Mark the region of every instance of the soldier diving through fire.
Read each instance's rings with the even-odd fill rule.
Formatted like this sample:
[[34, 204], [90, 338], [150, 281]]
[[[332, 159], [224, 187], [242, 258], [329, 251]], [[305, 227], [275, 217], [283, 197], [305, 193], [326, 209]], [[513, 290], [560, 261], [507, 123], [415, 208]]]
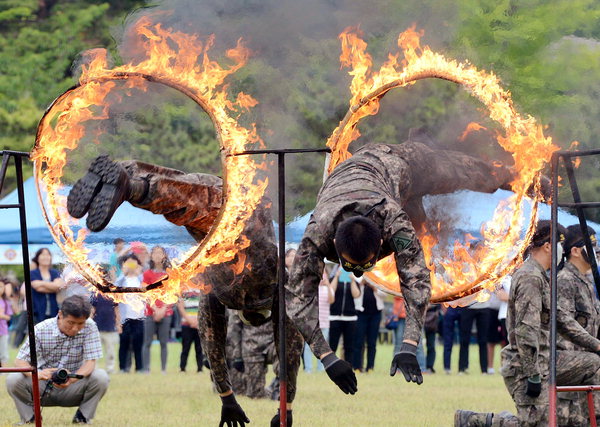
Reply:
[[[509, 168], [491, 164], [463, 153], [433, 149], [412, 139], [404, 144], [370, 144], [362, 148], [335, 169], [320, 190], [315, 210], [307, 228], [293, 265], [286, 291], [287, 329], [286, 335], [288, 374], [287, 382], [288, 424], [292, 425], [291, 406], [296, 390], [296, 381], [302, 348], [300, 332], [316, 356], [323, 361], [328, 375], [344, 392], [354, 394], [357, 390], [357, 381], [350, 365], [335, 357], [318, 326], [317, 292], [324, 265], [324, 258], [340, 262], [345, 269], [359, 275], [375, 266], [376, 261], [394, 252], [407, 306], [406, 330], [403, 346], [392, 362], [391, 375], [401, 369], [406, 380], [421, 383], [422, 378], [415, 356], [425, 309], [430, 297], [431, 287], [420, 244], [415, 235], [415, 226], [425, 220], [421, 199], [424, 195], [449, 193], [464, 189], [491, 193], [499, 188], [508, 188], [513, 177]], [[184, 226], [199, 243], [210, 230], [222, 204], [222, 181], [220, 177], [199, 173], [188, 173], [136, 161], [114, 161], [104, 155], [95, 159], [84, 176], [76, 182], [67, 199], [68, 212], [77, 219], [87, 215], [86, 224], [91, 231], [100, 231], [106, 227], [117, 208], [126, 200], [135, 206], [161, 215], [174, 224]], [[252, 267], [235, 274], [233, 267], [239, 259], [207, 268], [201, 279], [212, 291], [202, 297], [199, 309], [199, 333], [211, 367], [211, 375], [222, 400], [221, 425], [243, 425], [249, 421], [233, 394], [226, 364], [225, 349], [227, 326], [225, 307], [236, 310], [249, 324], [260, 325], [272, 319], [277, 322], [276, 280], [277, 255], [269, 201], [265, 196], [243, 229], [243, 233], [252, 243], [237, 256], [243, 256]], [[279, 425], [278, 413], [272, 420], [272, 425]]]
[[[408, 382], [422, 383], [423, 379], [416, 357], [416, 351], [423, 327], [424, 314], [431, 295], [431, 285], [421, 246], [414, 230], [426, 220], [422, 202], [422, 196], [449, 193], [464, 189], [491, 193], [500, 188], [509, 189], [514, 176], [509, 167], [494, 165], [460, 152], [433, 149], [420, 141], [428, 142], [429, 138], [423, 135], [410, 135], [409, 141], [402, 144], [370, 144], [361, 148], [349, 159], [340, 164], [328, 177], [318, 195], [316, 207], [308, 224], [294, 261], [287, 286], [286, 303], [287, 312], [317, 357], [321, 359], [331, 379], [346, 393], [354, 394], [357, 390], [357, 381], [350, 364], [337, 358], [323, 337], [318, 324], [317, 290], [326, 258], [359, 276], [375, 267], [377, 261], [393, 253], [406, 305], [406, 323], [403, 342], [399, 352], [394, 357], [389, 372], [393, 377], [399, 369]], [[544, 181], [545, 192], [549, 192], [548, 182]]]

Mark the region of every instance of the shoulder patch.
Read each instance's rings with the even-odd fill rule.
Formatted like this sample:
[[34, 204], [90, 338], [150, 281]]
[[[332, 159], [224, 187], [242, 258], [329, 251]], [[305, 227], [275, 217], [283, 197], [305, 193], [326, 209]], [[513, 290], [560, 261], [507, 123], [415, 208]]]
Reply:
[[401, 232], [397, 232], [392, 238], [392, 241], [395, 248], [397, 252], [399, 252], [403, 251], [412, 245], [413, 237], [410, 235], [406, 233]]

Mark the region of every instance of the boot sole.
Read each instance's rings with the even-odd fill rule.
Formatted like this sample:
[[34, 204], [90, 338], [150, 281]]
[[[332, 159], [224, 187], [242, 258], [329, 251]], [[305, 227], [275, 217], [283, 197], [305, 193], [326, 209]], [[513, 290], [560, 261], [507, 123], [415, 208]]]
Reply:
[[89, 207], [88, 216], [86, 222], [87, 228], [94, 232], [103, 230], [109, 223], [116, 210], [125, 199], [127, 192], [126, 184], [127, 180], [127, 174], [123, 167], [118, 163], [108, 159], [101, 173], [101, 178], [102, 184], [100, 190], [93, 198]]
[[100, 191], [102, 184], [102, 173], [107, 164], [110, 160], [105, 154], [96, 158], [89, 167], [86, 175], [77, 181], [69, 193], [67, 200], [67, 209], [70, 215], [75, 218], [82, 218], [87, 213], [94, 198]]

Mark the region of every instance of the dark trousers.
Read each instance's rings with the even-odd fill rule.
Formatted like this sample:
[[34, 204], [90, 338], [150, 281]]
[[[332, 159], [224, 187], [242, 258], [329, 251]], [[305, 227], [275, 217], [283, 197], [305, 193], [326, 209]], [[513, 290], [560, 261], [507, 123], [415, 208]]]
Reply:
[[142, 351], [144, 336], [144, 319], [127, 319], [122, 326], [122, 332], [120, 336], [119, 355], [119, 366], [121, 370], [127, 371], [127, 354], [129, 351], [131, 345], [133, 349], [136, 367], [136, 371], [143, 371], [143, 364]]
[[352, 363], [352, 358], [356, 325], [356, 320], [350, 321], [334, 320], [330, 322], [330, 329], [329, 344], [333, 352], [336, 352], [339, 342], [340, 337], [343, 336], [344, 348], [344, 355], [343, 359], [349, 363]]
[[195, 329], [188, 326], [182, 325], [181, 329], [182, 345], [182, 349], [180, 359], [180, 370], [185, 371], [187, 363], [188, 357], [191, 348], [192, 342], [194, 345], [197, 368], [198, 372], [202, 371], [202, 352], [200, 338], [198, 331], [198, 329]]
[[436, 350], [435, 346], [436, 342], [436, 331], [425, 331], [426, 347], [426, 369], [433, 369], [434, 367], [436, 355]]
[[487, 356], [487, 340], [489, 325], [489, 311], [484, 309], [480, 309], [462, 308], [460, 316], [460, 343], [459, 366], [459, 372], [468, 369], [469, 363], [469, 347], [473, 322], [475, 320], [477, 331], [477, 340], [479, 348], [479, 360], [482, 373], [487, 373], [487, 367], [488, 363]]
[[358, 313], [358, 318], [356, 324], [356, 329], [355, 342], [353, 354], [353, 369], [363, 369], [363, 350], [365, 342], [367, 347], [367, 360], [366, 369], [369, 370], [373, 369], [375, 360], [377, 339], [379, 331], [379, 327], [381, 322], [381, 311], [371, 314]]
[[451, 355], [455, 337], [455, 323], [459, 321], [459, 328], [460, 326], [460, 309], [449, 307], [443, 317], [443, 331], [444, 351], [443, 355], [444, 361], [444, 370], [451, 370]]

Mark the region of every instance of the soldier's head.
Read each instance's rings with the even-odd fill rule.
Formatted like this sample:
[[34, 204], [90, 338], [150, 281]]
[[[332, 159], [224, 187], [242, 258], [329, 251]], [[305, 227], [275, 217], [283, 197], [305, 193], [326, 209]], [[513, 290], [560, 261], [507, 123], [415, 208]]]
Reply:
[[[551, 230], [551, 221], [547, 220], [539, 220], [538, 222], [529, 247], [529, 252], [545, 269], [549, 269], [552, 261], [551, 256], [551, 239], [552, 235]], [[562, 261], [563, 251], [563, 242], [565, 241], [566, 233], [566, 229], [561, 225], [557, 223], [557, 235], [558, 239], [557, 252], [557, 262]]]
[[243, 323], [247, 325], [254, 326], [260, 326], [271, 320], [271, 311], [266, 309], [264, 310], [239, 310], [238, 315]]
[[381, 231], [377, 225], [371, 220], [363, 216], [355, 216], [347, 219], [340, 223], [336, 231], [334, 239], [334, 243], [342, 268], [347, 271], [354, 273], [358, 278], [365, 272], [372, 270], [377, 262], [382, 243]]
[[[585, 238], [579, 225], [572, 225], [567, 228], [567, 236], [564, 245], [564, 250], [567, 260], [586, 272], [591, 266], [591, 260], [585, 246]], [[588, 226], [588, 233], [594, 250], [596, 250], [597, 242], [595, 230]]]

